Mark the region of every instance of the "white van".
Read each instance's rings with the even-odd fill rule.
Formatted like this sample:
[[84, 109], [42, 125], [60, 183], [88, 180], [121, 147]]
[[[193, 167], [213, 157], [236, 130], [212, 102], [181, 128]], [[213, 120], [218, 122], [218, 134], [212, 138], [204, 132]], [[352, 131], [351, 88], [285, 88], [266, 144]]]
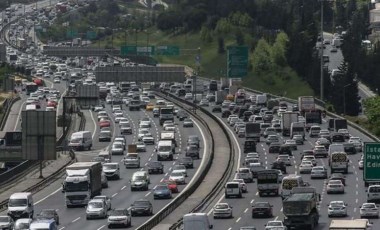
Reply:
[[175, 152], [175, 147], [172, 141], [170, 140], [162, 140], [158, 142], [157, 151], [157, 159], [158, 161], [165, 160], [173, 160], [173, 155]]
[[330, 157], [332, 153], [337, 152], [345, 152], [344, 145], [342, 144], [330, 144], [329, 146], [328, 153]]
[[28, 192], [23, 192], [19, 193], [15, 193], [10, 196], [8, 203], [8, 215], [12, 217], [13, 219], [24, 218], [33, 218], [34, 212], [34, 204], [33, 200], [32, 193]]
[[309, 134], [310, 137], [317, 137], [319, 135], [321, 128], [320, 126], [314, 125], [310, 127]]
[[27, 104], [26, 107], [25, 111], [26, 109], [26, 111], [33, 110], [37, 110], [37, 106], [34, 104]]
[[368, 187], [367, 194], [367, 202], [372, 202], [379, 201], [380, 199], [380, 185], [371, 185]]
[[242, 192], [241, 187], [239, 182], [227, 182], [225, 186], [225, 198], [228, 198], [232, 196], [235, 196], [239, 198], [242, 198]]
[[294, 175], [289, 175], [285, 177], [282, 179], [281, 188], [281, 197], [284, 199], [289, 196], [291, 192], [294, 187], [304, 187], [308, 185], [308, 183], [305, 183], [302, 178], [301, 176], [292, 174]]
[[214, 225], [210, 224], [208, 217], [206, 213], [191, 213], [183, 216], [183, 220], [184, 230], [191, 230], [195, 229], [200, 230], [208, 230], [213, 228], [213, 226]]
[[54, 220], [37, 220], [32, 222], [29, 229], [32, 230], [57, 230], [57, 226]]
[[69, 146], [70, 147], [76, 150], [80, 150], [79, 149], [83, 150], [87, 149], [89, 150], [91, 149], [93, 140], [92, 139], [92, 135], [90, 131], [79, 131], [81, 132], [76, 132], [71, 135]]

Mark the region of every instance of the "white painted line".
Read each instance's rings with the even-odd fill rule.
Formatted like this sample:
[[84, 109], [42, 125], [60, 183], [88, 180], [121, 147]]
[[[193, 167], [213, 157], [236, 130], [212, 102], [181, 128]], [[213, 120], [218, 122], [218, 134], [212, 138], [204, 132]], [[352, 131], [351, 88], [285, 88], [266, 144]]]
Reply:
[[236, 221], [236, 223], [240, 221], [241, 219], [241, 217], [239, 217]]
[[358, 199], [356, 199], [355, 202], [358, 203]]
[[247, 207], [244, 211], [245, 214], [249, 209]]
[[79, 217], [75, 219], [71, 222], [73, 223], [79, 220], [80, 219], [82, 218], [80, 217]]
[[103, 225], [96, 230], [99, 230], [105, 227], [105, 225]]
[[94, 118], [93, 114], [91, 110], [89, 110], [91, 117], [92, 120], [94, 124], [95, 129], [94, 130], [93, 135], [92, 133], [92, 138], [93, 140], [96, 133], [96, 131], [98, 127]]
[[254, 201], [254, 200], [253, 198], [250, 202], [252, 205]]
[[62, 227], [58, 230], [62, 230], [66, 228], [65, 227]]
[[119, 193], [116, 193], [111, 196], [114, 197]]
[[283, 212], [283, 208], [281, 208], [280, 212]]
[[150, 195], [151, 193], [152, 192], [148, 192], [145, 196], [146, 197]]
[[34, 204], [38, 204], [43, 201], [47, 199], [48, 198], [61, 190], [63, 188], [60, 188], [58, 189], [45, 197], [38, 201], [34, 202]]
[[357, 210], [356, 206], [354, 209], [354, 212], [358, 211]]
[[123, 190], [127, 187], [125, 186], [124, 186], [120, 189]]
[[257, 191], [255, 195], [258, 196], [259, 193]]
[[21, 107], [20, 107], [16, 122], [13, 132], [14, 131], [18, 130], [17, 129], [18, 124], [21, 118], [19, 117], [21, 117], [21, 113], [24, 106], [26, 102], [26, 101], [23, 103], [22, 103]]

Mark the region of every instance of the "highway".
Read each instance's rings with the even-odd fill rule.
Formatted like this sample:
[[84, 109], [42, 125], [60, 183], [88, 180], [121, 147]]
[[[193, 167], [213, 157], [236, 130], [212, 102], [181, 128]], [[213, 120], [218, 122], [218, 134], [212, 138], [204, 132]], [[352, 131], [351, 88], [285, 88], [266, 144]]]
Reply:
[[[171, 200], [153, 200], [152, 189], [158, 184], [170, 176], [170, 172], [177, 161], [163, 161], [165, 174], [161, 175], [150, 175], [151, 184], [148, 192], [130, 192], [129, 181], [136, 169], [126, 169], [121, 161], [123, 156], [119, 156], [113, 155], [112, 162], [120, 162], [120, 166], [121, 180], [109, 180], [109, 188], [103, 190], [102, 194], [112, 197], [112, 208], [127, 208], [136, 200], [145, 198], [152, 202], [155, 213], [167, 204]], [[86, 220], [85, 208], [66, 208], [64, 200], [64, 195], [60, 191], [62, 179], [50, 186], [46, 189], [35, 195], [36, 206], [35, 207], [35, 213], [39, 213], [39, 211], [45, 208], [53, 208], [57, 210], [60, 217], [60, 222], [59, 229], [86, 229], [90, 230], [104, 228], [107, 223], [106, 219], [92, 220]], [[97, 140], [99, 129], [97, 123], [96, 113], [91, 111], [85, 111], [85, 115], [87, 121], [85, 129], [93, 132], [94, 141], [93, 150], [90, 151], [76, 152], [78, 161], [89, 161], [103, 149], [109, 149], [110, 142], [103, 142], [99, 143]], [[149, 117], [152, 122], [151, 132], [155, 137], [156, 145], [158, 141], [158, 136], [162, 128], [158, 123], [158, 118], [153, 118], [152, 112], [146, 112], [145, 110], [129, 112], [129, 110], [125, 110], [127, 116], [131, 121], [133, 129], [133, 135], [127, 135], [127, 144], [134, 143], [137, 139], [138, 120], [144, 117]], [[186, 145], [188, 135], [197, 135], [202, 138], [202, 133], [198, 124], [196, 122], [193, 128], [183, 128], [181, 123], [176, 118], [176, 138], [178, 142], [178, 146], [177, 151], [182, 153], [175, 156], [177, 158], [183, 156], [183, 152]], [[141, 158], [141, 165], [146, 165], [150, 161], [155, 161], [156, 157], [153, 151], [155, 145], [147, 145], [147, 151], [139, 154]], [[179, 185], [180, 192], [183, 191], [194, 175], [202, 159], [198, 160], [194, 160], [195, 169], [188, 169], [189, 176], [186, 179], [186, 185]], [[132, 222], [133, 228], [136, 228], [151, 217], [133, 217]], [[113, 124], [112, 128], [114, 132], [114, 136], [119, 134], [119, 128]], [[204, 153], [204, 141], [201, 141], [201, 157]], [[111, 109], [110, 105], [105, 106], [109, 113]], [[174, 197], [179, 194], [173, 194]], [[137, 170], [144, 170], [142, 168]]]

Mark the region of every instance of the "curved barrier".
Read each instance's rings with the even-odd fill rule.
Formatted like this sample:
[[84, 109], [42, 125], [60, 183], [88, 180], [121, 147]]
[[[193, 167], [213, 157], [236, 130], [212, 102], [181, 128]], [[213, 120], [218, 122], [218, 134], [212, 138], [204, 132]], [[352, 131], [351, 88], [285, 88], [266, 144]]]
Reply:
[[16, 101], [20, 100], [20, 98], [18, 95], [17, 97], [10, 99], [6, 99], [3, 104], [3, 110], [5, 110], [5, 112], [0, 121], [0, 130], [3, 130], [4, 127], [12, 106]]

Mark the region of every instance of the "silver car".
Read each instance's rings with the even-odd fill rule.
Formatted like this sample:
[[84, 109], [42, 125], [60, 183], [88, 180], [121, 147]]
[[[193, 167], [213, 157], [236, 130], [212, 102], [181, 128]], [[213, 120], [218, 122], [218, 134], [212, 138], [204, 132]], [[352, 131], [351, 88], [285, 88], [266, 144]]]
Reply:
[[88, 203], [88, 205], [86, 211], [86, 219], [99, 218], [106, 218], [107, 216], [107, 208], [105, 202], [100, 200], [90, 200]]
[[343, 216], [347, 216], [347, 207], [346, 209], [347, 204], [345, 202], [341, 201], [331, 201], [328, 207], [328, 217]]
[[111, 150], [111, 154], [114, 155], [123, 155], [124, 153], [124, 147], [122, 143], [120, 142], [115, 142], [117, 143], [113, 143]]
[[130, 212], [126, 209], [114, 209], [116, 210], [112, 210], [108, 218], [107, 224], [109, 229], [110, 228], [114, 226], [118, 226], [129, 227], [131, 226], [131, 216]]
[[363, 204], [360, 208], [360, 218], [368, 217], [372, 217], [377, 218], [379, 217], [379, 210], [376, 204], [374, 203], [363, 203]]
[[314, 166], [311, 171], [311, 179], [318, 178], [328, 179], [327, 178], [327, 169], [323, 166]]
[[111, 208], [111, 198], [105, 195], [98, 195], [100, 196], [96, 196], [92, 199], [95, 200], [100, 200], [104, 202], [105, 202], [107, 209], [107, 210], [111, 210], [112, 206]]
[[336, 193], [344, 193], [345, 189], [344, 190], [344, 186], [341, 180], [330, 180], [327, 185], [327, 189], [326, 190], [327, 194]]
[[13, 229], [13, 225], [14, 225], [13, 219], [9, 216], [0, 216], [0, 229]]

